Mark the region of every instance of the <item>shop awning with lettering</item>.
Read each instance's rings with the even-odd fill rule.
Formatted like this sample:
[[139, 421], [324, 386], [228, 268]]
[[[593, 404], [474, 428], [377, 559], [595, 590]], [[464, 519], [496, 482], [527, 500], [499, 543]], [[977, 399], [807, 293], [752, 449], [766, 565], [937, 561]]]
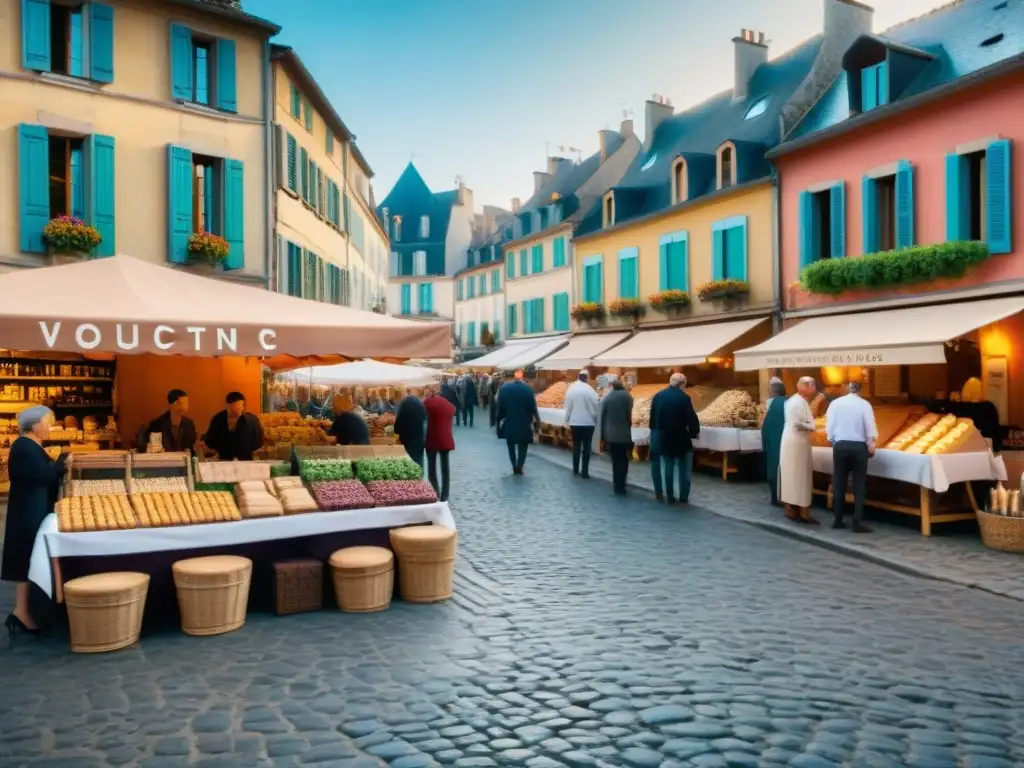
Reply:
[[594, 358], [619, 344], [629, 336], [630, 332], [617, 332], [615, 333], [602, 333], [582, 334], [571, 337], [567, 345], [553, 354], [538, 363], [537, 368], [545, 370], [579, 370], [593, 363]]
[[500, 367], [502, 363], [518, 356], [530, 349], [539, 345], [543, 341], [535, 338], [509, 340], [501, 347], [478, 358], [460, 363], [455, 367], [466, 368], [474, 368], [487, 369]]
[[568, 335], [553, 337], [546, 337], [533, 346], [524, 350], [518, 354], [503, 361], [497, 366], [504, 370], [517, 370], [536, 364], [561, 348], [570, 340]]
[[598, 366], [631, 368], [680, 366], [702, 364], [765, 321], [765, 317], [748, 320], [685, 326], [641, 331], [631, 338], [594, 358], [593, 365]]
[[735, 370], [742, 371], [776, 368], [930, 364], [946, 362], [944, 347], [947, 342], [983, 327], [1012, 316], [1024, 310], [1024, 297], [1011, 297], [979, 301], [807, 318], [757, 346], [734, 352]]

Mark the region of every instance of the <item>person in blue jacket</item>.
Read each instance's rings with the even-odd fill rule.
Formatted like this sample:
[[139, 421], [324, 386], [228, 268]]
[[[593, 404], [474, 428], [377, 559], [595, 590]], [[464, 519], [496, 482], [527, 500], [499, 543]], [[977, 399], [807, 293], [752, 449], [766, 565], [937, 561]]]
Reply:
[[529, 444], [533, 442], [534, 433], [540, 422], [535, 394], [532, 388], [524, 382], [523, 371], [516, 371], [514, 380], [501, 386], [497, 398], [497, 433], [499, 438], [505, 439], [514, 475], [523, 475]]

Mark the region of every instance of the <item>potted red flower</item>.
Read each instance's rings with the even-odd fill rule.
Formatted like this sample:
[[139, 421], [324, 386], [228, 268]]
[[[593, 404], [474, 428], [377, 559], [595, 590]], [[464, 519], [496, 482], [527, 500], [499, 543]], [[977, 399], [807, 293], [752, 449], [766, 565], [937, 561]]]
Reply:
[[207, 267], [210, 272], [224, 263], [230, 252], [230, 247], [228, 243], [223, 237], [209, 232], [199, 231], [190, 236], [187, 246], [188, 255], [193, 263]]
[[712, 281], [704, 284], [698, 289], [698, 297], [703, 302], [716, 302], [733, 303], [745, 299], [749, 294], [749, 284], [745, 281], [729, 278], [728, 279]]
[[653, 294], [648, 297], [648, 301], [651, 307], [657, 311], [667, 314], [678, 313], [691, 305], [691, 298], [687, 291], [672, 289], [674, 290], [666, 290]]
[[577, 323], [587, 325], [596, 325], [604, 321], [606, 316], [606, 312], [605, 308], [602, 304], [593, 302], [583, 302], [573, 307], [571, 311], [571, 316]]
[[643, 316], [645, 308], [643, 304], [637, 299], [619, 299], [610, 303], [608, 310], [610, 315], [617, 318], [629, 319], [634, 321]]
[[42, 238], [47, 248], [48, 259], [50, 263], [56, 264], [82, 260], [90, 257], [93, 251], [102, 241], [102, 237], [96, 229], [77, 217], [62, 215], [52, 219], [43, 229]]

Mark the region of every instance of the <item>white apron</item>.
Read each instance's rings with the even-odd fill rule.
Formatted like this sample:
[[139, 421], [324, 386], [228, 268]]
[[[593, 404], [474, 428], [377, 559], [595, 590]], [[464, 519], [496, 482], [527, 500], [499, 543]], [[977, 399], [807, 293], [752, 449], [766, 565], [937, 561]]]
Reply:
[[812, 500], [812, 485], [813, 479], [811, 433], [814, 428], [814, 419], [808, 403], [800, 394], [793, 394], [787, 401], [785, 407], [785, 425], [782, 437], [780, 452], [778, 497], [782, 503], [804, 508], [810, 507]]

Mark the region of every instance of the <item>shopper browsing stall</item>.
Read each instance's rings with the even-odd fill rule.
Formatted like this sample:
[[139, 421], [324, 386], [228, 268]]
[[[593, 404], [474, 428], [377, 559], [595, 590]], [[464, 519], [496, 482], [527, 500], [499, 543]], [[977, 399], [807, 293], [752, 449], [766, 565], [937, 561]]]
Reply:
[[413, 394], [409, 394], [399, 402], [396, 414], [394, 426], [394, 431], [410, 458], [422, 467], [423, 464], [425, 441], [425, 424], [427, 420], [427, 413], [423, 401]]
[[[448, 501], [450, 486], [450, 452], [455, 449], [453, 430], [455, 415], [454, 407], [443, 397], [439, 395], [436, 388], [429, 388], [424, 405], [427, 420], [426, 447], [428, 466], [428, 479], [441, 501]], [[438, 458], [440, 461], [441, 478], [439, 485], [437, 473]]]
[[599, 412], [599, 399], [597, 393], [589, 384], [589, 373], [585, 370], [581, 370], [578, 375], [578, 380], [568, 388], [564, 400], [566, 424], [570, 427], [573, 443], [573, 474], [588, 478], [593, 439]]
[[245, 410], [245, 396], [240, 392], [231, 392], [226, 397], [226, 408], [214, 415], [204, 436], [203, 443], [207, 449], [215, 452], [220, 460], [227, 461], [234, 460], [251, 461], [257, 451], [261, 448], [263, 440], [263, 431], [259, 419]]
[[167, 396], [168, 409], [160, 416], [149, 423], [140, 433], [137, 447], [139, 452], [153, 451], [158, 444], [161, 450], [169, 452], [189, 451], [194, 454], [197, 434], [194, 422], [184, 414], [188, 412], [189, 400], [187, 393], [180, 389], [171, 389]]
[[816, 384], [811, 377], [803, 377], [798, 381], [796, 394], [787, 399], [785, 410], [785, 425], [780, 447], [779, 484], [779, 499], [785, 506], [787, 517], [795, 522], [814, 525], [820, 524], [810, 513], [813, 489], [813, 479], [811, 435], [816, 428], [810, 405], [816, 394]]
[[870, 404], [860, 396], [860, 382], [850, 381], [848, 394], [833, 401], [827, 409], [827, 437], [833, 447], [834, 519], [833, 528], [844, 528], [843, 518], [845, 509], [847, 481], [849, 474], [853, 475], [854, 510], [852, 526], [855, 533], [870, 533], [871, 529], [863, 524], [863, 514], [867, 488], [868, 459], [874, 454], [878, 435], [874, 412]]
[[333, 399], [332, 405], [334, 420], [327, 436], [334, 438], [337, 445], [370, 445], [370, 438], [369, 429], [364, 419], [354, 411], [355, 407], [352, 399], [346, 395], [336, 395]]

